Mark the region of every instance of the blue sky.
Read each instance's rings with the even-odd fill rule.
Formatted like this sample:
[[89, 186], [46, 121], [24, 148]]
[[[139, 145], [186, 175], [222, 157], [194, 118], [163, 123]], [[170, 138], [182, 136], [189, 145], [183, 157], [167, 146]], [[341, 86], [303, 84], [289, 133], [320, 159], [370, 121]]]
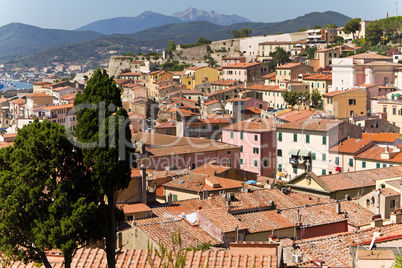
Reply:
[[[136, 16], [147, 10], [149, 10], [167, 15], [192, 7], [208, 11], [214, 10], [219, 14], [236, 14], [254, 21], [271, 22], [281, 21], [294, 18], [315, 11], [336, 11], [351, 17], [358, 17], [369, 20], [383, 18], [388, 10], [390, 16], [395, 16], [396, 10], [396, 2], [389, 0], [340, 0], [336, 1], [314, 0], [303, 1], [297, 0], [248, 0], [244, 1], [234, 0], [185, 0], [147, 0], [122, 0], [116, 1], [102, 0], [5, 0], [0, 0], [0, 26], [13, 22], [19, 22], [46, 28], [54, 28], [71, 30], [97, 20], [125, 16], [131, 17]], [[402, 0], [398, 4], [399, 12], [402, 16]]]

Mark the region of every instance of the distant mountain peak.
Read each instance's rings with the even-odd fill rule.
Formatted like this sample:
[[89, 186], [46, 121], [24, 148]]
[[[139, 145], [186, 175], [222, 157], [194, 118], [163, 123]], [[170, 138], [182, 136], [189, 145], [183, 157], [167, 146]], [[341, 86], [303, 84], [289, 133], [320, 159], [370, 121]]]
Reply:
[[180, 19], [184, 21], [198, 21], [203, 20], [211, 22], [220, 25], [230, 25], [236, 23], [246, 22], [250, 22], [251, 21], [246, 18], [244, 18], [237, 15], [228, 15], [218, 14], [214, 11], [213, 10], [209, 12], [203, 10], [199, 10], [195, 8], [191, 7], [188, 8], [188, 9], [171, 14], [172, 17], [175, 17]]

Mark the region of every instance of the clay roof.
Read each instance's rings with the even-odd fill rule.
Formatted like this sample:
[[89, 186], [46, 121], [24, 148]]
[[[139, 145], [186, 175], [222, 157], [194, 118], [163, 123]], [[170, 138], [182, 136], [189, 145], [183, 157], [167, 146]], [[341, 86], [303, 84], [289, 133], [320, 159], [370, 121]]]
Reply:
[[[317, 199], [319, 198], [303, 194], [292, 192], [285, 194], [277, 189], [260, 189], [262, 190], [257, 190], [250, 193], [234, 193], [235, 201], [231, 202], [229, 212], [236, 213], [266, 210], [265, 209], [270, 201], [274, 201], [276, 208], [279, 209], [289, 208], [302, 206], [308, 204], [325, 203], [329, 202], [329, 199], [323, 198]], [[225, 196], [215, 195], [207, 199], [192, 199], [175, 202], [174, 201], [172, 206], [157, 207], [153, 209], [154, 214], [161, 217], [165, 214], [175, 215], [179, 215], [182, 213], [189, 214], [204, 209], [221, 208], [228, 209]]]
[[73, 89], [77, 89], [69, 86], [64, 86], [66, 87], [58, 87], [53, 89], [53, 91], [57, 91], [55, 92], [61, 91], [65, 89], [69, 89], [69, 88]]
[[384, 188], [380, 189], [377, 189], [381, 192], [379, 193], [385, 197], [395, 196], [399, 196], [401, 193], [391, 188]]
[[385, 61], [371, 61], [373, 62], [365, 63], [364, 66], [397, 66], [401, 67], [402, 65], [402, 64], [396, 63]]
[[232, 80], [218, 80], [211, 82], [211, 85], [225, 85], [229, 86], [233, 85], [238, 81]]
[[267, 79], [275, 79], [276, 75], [276, 72], [272, 72], [263, 76], [262, 77], [262, 78]]
[[208, 114], [207, 117], [208, 118], [228, 118], [233, 119], [233, 116], [229, 114], [222, 114], [210, 113], [212, 114]]
[[[231, 267], [237, 264], [245, 264], [241, 267], [248, 268], [252, 268], [256, 267], [265, 268], [276, 268], [278, 264], [276, 255], [260, 254], [252, 254], [252, 255], [232, 253], [229, 250], [220, 248], [203, 251], [188, 251], [186, 264], [183, 268], [195, 268], [208, 267], [212, 268], [219, 267]], [[150, 254], [145, 250], [119, 250], [116, 256], [116, 267], [133, 268], [141, 268], [150, 267], [148, 254], [153, 262], [155, 267], [163, 267], [163, 261], [154, 253]], [[99, 248], [80, 248], [73, 258], [71, 267], [84, 267], [88, 268], [107, 267], [107, 261], [105, 251]], [[49, 262], [53, 268], [60, 268], [64, 267], [62, 255], [56, 256], [48, 256]], [[35, 263], [31, 263], [25, 264], [21, 262], [13, 262], [7, 267], [14, 268], [41, 268], [45, 265], [39, 266]]]
[[359, 90], [360, 90], [362, 89], [355, 88], [354, 89], [344, 90], [337, 90], [333, 91], [323, 94], [323, 97], [332, 97], [344, 94], [348, 94], [347, 93]]
[[74, 106], [75, 105], [70, 103], [68, 104], [59, 105], [47, 106], [43, 106], [39, 108], [37, 108], [34, 110], [39, 109], [53, 110], [68, 109], [72, 109]]
[[389, 142], [391, 143], [398, 139], [399, 139], [400, 135], [399, 133], [393, 133], [381, 132], [379, 133], [362, 133], [362, 137], [363, 139], [367, 139], [376, 142]]
[[337, 127], [341, 124], [345, 122], [344, 121], [332, 119], [310, 118], [308, 118], [304, 120], [300, 120], [283, 124], [277, 126], [277, 129], [300, 129], [312, 131], [328, 131], [333, 128]]
[[396, 150], [395, 152], [395, 148], [392, 147], [388, 148], [389, 154], [389, 159], [383, 159], [382, 154], [386, 152], [387, 148], [374, 145], [373, 144], [370, 148], [362, 152], [355, 156], [356, 159], [360, 159], [377, 160], [380, 162], [393, 162], [402, 163], [402, 153], [400, 149], [400, 147], [397, 152]]
[[354, 232], [350, 232], [330, 235], [307, 239], [303, 239], [303, 241], [295, 241], [295, 248], [296, 246], [295, 254], [303, 254], [303, 261], [323, 260], [328, 267], [353, 267], [353, 259], [350, 253], [349, 247], [359, 241], [371, 240], [373, 236], [374, 232], [382, 232], [383, 236], [396, 235], [402, 235], [402, 225], [390, 224], [391, 225], [386, 225], [380, 228], [371, 228], [359, 231], [358, 233]]
[[237, 63], [233, 64], [222, 66], [223, 69], [241, 69], [248, 68], [256, 66], [258, 66], [261, 64], [259, 63]]
[[25, 104], [26, 103], [26, 99], [16, 99], [11, 101], [10, 102], [10, 103], [19, 104]]
[[212, 100], [210, 101], [203, 104], [203, 105], [207, 106], [212, 104], [219, 103], [219, 101], [217, 100]]
[[375, 186], [377, 180], [385, 179], [389, 179], [399, 177], [402, 173], [402, 166], [395, 166], [391, 167], [357, 171], [333, 174], [329, 175], [319, 176], [319, 180], [317, 182], [326, 189], [331, 192], [350, 189], [362, 188], [371, 186]]
[[150, 207], [143, 203], [138, 203], [134, 204], [118, 204], [116, 205], [118, 208], [123, 210], [124, 214], [129, 214], [143, 212], [150, 212], [152, 211]]
[[211, 175], [209, 176], [218, 175], [223, 172], [231, 169], [231, 167], [224, 166], [218, 165], [215, 164], [215, 161], [212, 161], [201, 166], [196, 168], [197, 169], [192, 170], [192, 173], [198, 174]]
[[333, 152], [349, 153], [353, 154], [358, 152], [358, 151], [371, 144], [370, 140], [366, 139], [362, 139], [350, 138], [341, 142], [337, 145], [329, 149], [328, 151]]
[[176, 122], [166, 121], [168, 122], [165, 122], [155, 126], [155, 128], [161, 129], [162, 128], [176, 128]]
[[198, 91], [185, 89], [182, 89], [166, 94], [166, 96], [176, 95], [177, 94], [187, 94], [202, 95], [202, 93]]
[[260, 119], [251, 119], [238, 122], [222, 129], [227, 130], [234, 130], [248, 132], [260, 132], [275, 131], [276, 127], [275, 121], [276, 120], [272, 119], [258, 118]]
[[287, 63], [283, 65], [281, 65], [276, 67], [276, 69], [290, 69], [300, 66], [305, 65], [302, 63]]
[[248, 107], [247, 109], [246, 107], [245, 114], [261, 114], [262, 109], [255, 107]]
[[224, 233], [228, 232], [232, 232], [236, 231], [236, 226], [239, 230], [243, 230], [247, 229], [247, 226], [236, 218], [236, 217], [229, 213], [225, 209], [221, 208], [216, 208], [214, 209], [209, 209], [199, 210], [201, 211], [197, 212], [207, 219]]
[[239, 189], [243, 187], [244, 182], [236, 180], [234, 180], [213, 176], [199, 174], [189, 173], [191, 174], [178, 178], [180, 179], [173, 180], [164, 184], [164, 188], [168, 188], [166, 187], [189, 191], [193, 191], [197, 192], [206, 190], [211, 191], [218, 191], [232, 189]]
[[32, 94], [26, 95], [26, 97], [35, 98], [39, 98], [46, 97], [53, 98], [53, 96], [43, 93], [34, 93]]
[[282, 229], [294, 227], [294, 224], [285, 217], [280, 214], [278, 214], [276, 210], [271, 210], [269, 211], [265, 211], [249, 213], [241, 214], [235, 216], [247, 227], [248, 232], [252, 233], [265, 232], [269, 231]]
[[387, 56], [383, 56], [373, 52], [365, 52], [367, 53], [356, 54], [358, 55], [353, 55], [347, 58], [362, 59], [392, 59], [392, 57]]
[[297, 111], [299, 110], [293, 110], [276, 116], [276, 118], [277, 118], [281, 120], [290, 122], [299, 121], [297, 120], [305, 119], [309, 117], [315, 113], [315, 111], [307, 110], [303, 110]]
[[194, 247], [198, 244], [206, 243], [210, 242], [212, 245], [218, 245], [223, 244], [198, 226], [193, 226], [183, 220], [179, 220], [177, 221], [162, 222], [151, 224], [147, 224], [143, 225], [137, 224], [136, 227], [138, 228], [148, 236], [150, 240], [154, 241], [156, 244], [160, 241], [164, 242], [165, 245], [170, 248], [172, 247], [172, 234], [180, 232], [182, 241], [182, 246], [185, 248], [190, 247]]
[[130, 72], [126, 73], [122, 73], [117, 77], [126, 76], [140, 76], [141, 74], [142, 73], [137, 73]]
[[332, 82], [332, 73], [330, 74], [314, 74], [303, 77], [303, 80], [331, 80]]
[[[133, 141], [138, 138], [146, 144], [146, 150], [150, 153], [150, 157], [156, 157], [188, 154], [204, 152], [211, 152], [223, 150], [240, 150], [240, 147], [237, 146], [211, 140], [198, 138], [178, 137], [170, 135], [166, 135], [154, 133], [148, 133], [141, 132], [133, 134], [132, 139]], [[194, 146], [195, 143], [201, 146]]]

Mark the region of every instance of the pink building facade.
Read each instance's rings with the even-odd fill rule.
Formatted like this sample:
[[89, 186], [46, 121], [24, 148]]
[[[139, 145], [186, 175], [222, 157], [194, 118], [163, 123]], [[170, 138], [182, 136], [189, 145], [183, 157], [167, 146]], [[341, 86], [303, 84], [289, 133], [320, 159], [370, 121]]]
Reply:
[[276, 133], [273, 122], [271, 120], [261, 119], [253, 119], [242, 121], [227, 127], [222, 130], [222, 140], [223, 142], [243, 147], [240, 153], [240, 168], [246, 171], [252, 172], [262, 176], [271, 176], [275, 174], [276, 164]]
[[224, 57], [226, 58], [222, 58], [222, 62], [221, 65], [222, 67], [228, 65], [240, 63], [246, 63], [246, 57]]
[[244, 82], [247, 81], [252, 81], [256, 78], [259, 79], [263, 75], [267, 74], [268, 70], [266, 65], [262, 65], [259, 63], [236, 63], [238, 64], [234, 64], [223, 66], [223, 75], [222, 75], [224, 80], [232, 80]]

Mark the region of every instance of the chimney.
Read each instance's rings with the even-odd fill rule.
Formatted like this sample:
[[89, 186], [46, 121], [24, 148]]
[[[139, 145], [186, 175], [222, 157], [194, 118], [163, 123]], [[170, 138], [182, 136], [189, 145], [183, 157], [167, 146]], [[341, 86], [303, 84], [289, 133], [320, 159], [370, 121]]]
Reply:
[[341, 204], [339, 200], [337, 200], [336, 205], [336, 212], [337, 214], [341, 214]]
[[173, 202], [173, 197], [171, 193], [168, 195], [168, 205], [171, 206], [172, 206]]
[[300, 211], [301, 210], [297, 209], [297, 222], [300, 224], [302, 222], [301, 217]]
[[371, 227], [382, 227], [383, 225], [383, 218], [382, 220], [381, 215], [377, 214], [378, 215], [374, 215], [372, 218], [371, 225]]
[[146, 170], [145, 165], [141, 165], [140, 171], [142, 180], [142, 192], [141, 190], [142, 198], [142, 202], [145, 204], [147, 204], [147, 195], [146, 178]]
[[393, 223], [397, 224], [401, 224], [402, 222], [402, 213], [399, 211], [394, 211], [396, 212], [391, 212], [390, 215], [390, 221]]

